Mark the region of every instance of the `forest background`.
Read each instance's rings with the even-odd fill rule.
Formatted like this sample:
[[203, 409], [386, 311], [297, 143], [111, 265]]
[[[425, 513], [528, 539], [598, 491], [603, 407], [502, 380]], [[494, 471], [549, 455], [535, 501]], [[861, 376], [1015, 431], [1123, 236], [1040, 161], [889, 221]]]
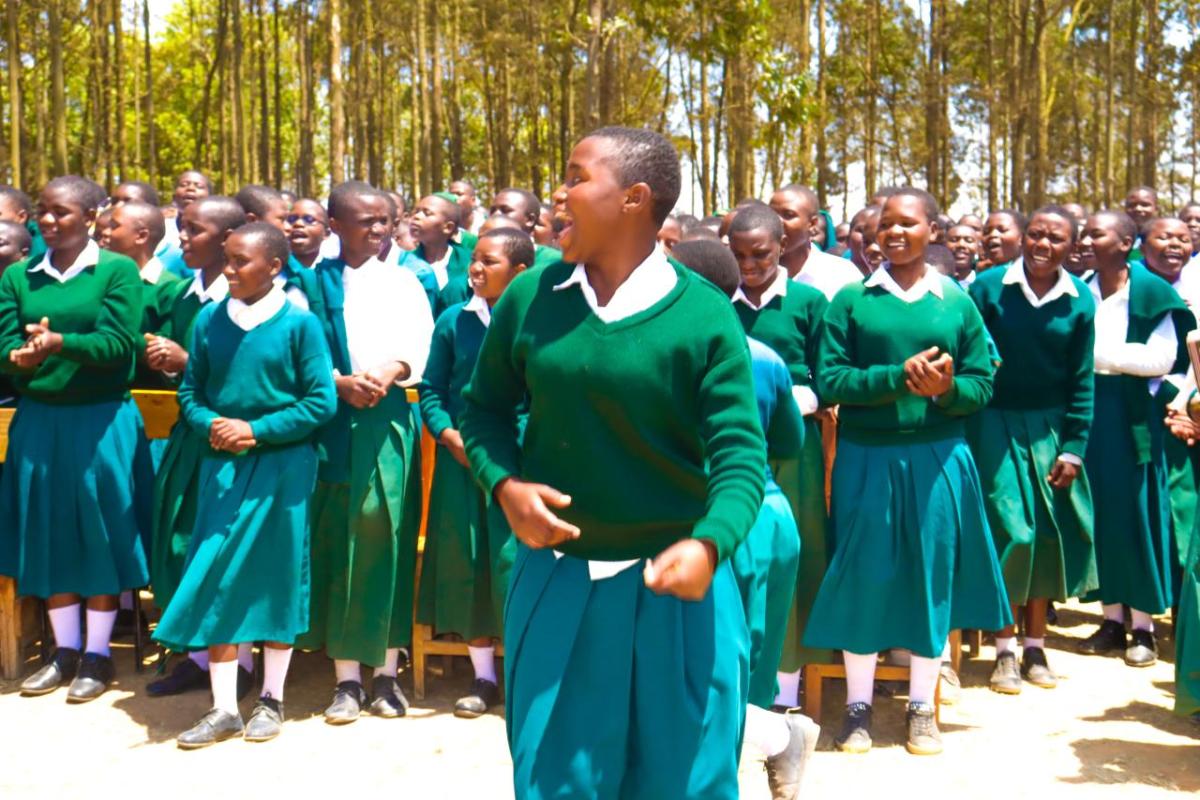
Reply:
[[316, 196], [347, 177], [363, 179], [415, 197], [465, 176], [485, 195], [508, 184], [529, 187], [547, 199], [577, 136], [604, 123], [650, 126], [673, 137], [685, 157], [685, 210], [705, 214], [792, 180], [817, 187], [824, 206], [843, 216], [878, 186], [895, 183], [926, 184], [944, 205], [966, 208], [1032, 207], [1058, 198], [1099, 206], [1117, 203], [1133, 184], [1154, 185], [1174, 207], [1197, 194], [1200, 151], [1200, 0], [544, 0], [538, 3], [491, 0], [5, 0], [0, 86], [0, 179], [34, 190], [55, 175], [76, 171], [112, 186], [121, 179], [146, 179], [164, 189], [183, 168], [202, 168], [224, 193], [257, 181]]

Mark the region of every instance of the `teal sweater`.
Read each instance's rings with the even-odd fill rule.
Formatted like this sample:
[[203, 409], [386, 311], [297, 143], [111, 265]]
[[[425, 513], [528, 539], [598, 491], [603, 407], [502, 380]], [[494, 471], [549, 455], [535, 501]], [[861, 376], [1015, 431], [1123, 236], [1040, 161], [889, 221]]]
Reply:
[[[616, 560], [653, 556], [675, 542], [688, 536], [713, 541], [720, 559], [727, 558], [753, 525], [763, 498], [766, 461], [745, 337], [725, 295], [695, 274], [675, 264], [677, 283], [664, 299], [638, 314], [606, 325], [591, 311], [578, 287], [555, 292], [552, 287], [568, 278], [574, 267], [559, 262], [517, 277], [498, 303], [465, 397], [461, 428], [472, 470], [489, 495], [504, 478], [514, 476], [551, 485], [572, 497], [571, 506], [556, 513], [582, 529], [580, 539], [561, 545], [561, 551], [582, 558]], [[517, 410], [528, 393], [531, 414], [523, 446], [517, 445]]]
[[269, 320], [247, 332], [235, 325], [228, 317], [227, 300], [205, 306], [196, 319], [189, 361], [178, 395], [181, 415], [197, 434], [207, 438], [212, 422], [220, 416], [249, 422], [259, 448], [286, 445], [309, 440], [319, 427], [333, 418], [337, 403], [329, 352], [316, 317], [288, 303]]
[[[0, 278], [0, 369], [15, 374], [14, 383], [20, 393], [45, 403], [75, 405], [112, 401], [126, 397], [134, 375], [136, 350], [143, 313], [143, 287], [135, 262], [124, 256], [101, 250], [97, 264], [63, 283], [43, 272], [32, 273], [28, 270], [42, 261], [44, 255], [7, 269]], [[26, 342], [25, 325], [39, 322], [44, 317], [49, 318], [51, 330], [63, 334], [63, 349], [32, 370], [22, 369], [10, 361], [9, 354]]]
[[1060, 451], [1084, 458], [1093, 414], [1094, 386], [1093, 362], [1095, 305], [1089, 288], [1077, 278], [1071, 278], [1079, 297], [1064, 295], [1036, 309], [1025, 298], [1020, 286], [1003, 284], [1005, 270], [992, 269], [980, 274], [970, 288], [970, 293], [998, 349], [1001, 363], [996, 373], [992, 407], [1015, 410], [1060, 408], [1065, 410], [1060, 439]]
[[[890, 295], [883, 287], [853, 283], [838, 291], [826, 314], [817, 371], [819, 397], [828, 404], [840, 404], [838, 432], [848, 440], [869, 444], [890, 444], [934, 440], [962, 433], [961, 418], [984, 407], [992, 395], [992, 369], [988, 354], [987, 333], [979, 313], [971, 299], [946, 276], [940, 276], [944, 298], [928, 293], [912, 304]], [[908, 358], [934, 345], [953, 356], [956, 376], [951, 390], [935, 400], [912, 394], [906, 388], [903, 364]]]
[[465, 404], [462, 393], [471, 376], [487, 330], [477, 315], [471, 311], [464, 311], [463, 304], [458, 304], [447, 309], [438, 319], [435, 325], [428, 358], [419, 392], [422, 419], [435, 440], [448, 428], [457, 429]]
[[747, 335], [764, 343], [776, 352], [786, 363], [794, 386], [813, 386], [815, 382], [813, 373], [816, 363], [822, 320], [828, 305], [824, 294], [814, 287], [789, 280], [785, 296], [774, 298], [761, 309], [756, 310], [741, 302], [734, 303], [734, 307]]

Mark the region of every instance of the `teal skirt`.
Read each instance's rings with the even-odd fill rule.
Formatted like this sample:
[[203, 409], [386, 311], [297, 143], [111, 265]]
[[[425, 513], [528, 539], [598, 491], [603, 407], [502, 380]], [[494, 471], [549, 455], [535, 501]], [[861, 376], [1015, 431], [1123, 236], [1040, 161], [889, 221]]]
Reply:
[[1177, 714], [1188, 716], [1200, 713], [1200, 528], [1191, 537], [1190, 547], [1183, 572], [1178, 608], [1175, 615], [1175, 679], [1176, 685], [1174, 710]]
[[951, 630], [963, 628], [997, 630], [1011, 623], [1012, 616], [986, 516], [976, 468], [965, 440], [957, 436], [928, 442], [875, 445], [860, 444], [841, 437], [832, 482], [833, 557], [816, 599], [804, 643], [863, 654], [900, 647], [927, 658], [939, 658]]
[[150, 578], [156, 604], [164, 609], [169, 605], [183, 572], [196, 517], [199, 473], [203, 459], [213, 452], [206, 437], [180, 420], [172, 429], [165, 446], [155, 481], [153, 512], [153, 532], [150, 563]]
[[1197, 472], [1195, 464], [1196, 450], [1170, 433], [1164, 422], [1165, 411], [1151, 415], [1150, 428], [1152, 445], [1161, 446], [1166, 467], [1166, 482], [1169, 501], [1172, 533], [1170, 540], [1170, 556], [1172, 587], [1172, 597], [1177, 600], [1182, 587], [1182, 575], [1190, 549], [1190, 543], [1196, 529], [1196, 518], [1197, 504], [1200, 499], [1197, 489]]
[[730, 560], [742, 599], [749, 635], [749, 678], [748, 703], [769, 710], [777, 693], [777, 675], [789, 614], [794, 610], [793, 599], [802, 547], [789, 503], [777, 486], [769, 482], [763, 505], [753, 527], [735, 551]]
[[1162, 613], [1172, 605], [1171, 576], [1171, 523], [1164, 454], [1162, 444], [1152, 447], [1149, 463], [1138, 464], [1121, 376], [1097, 375], [1095, 381], [1095, 407], [1085, 466], [1092, 487], [1095, 513], [1095, 545], [1100, 587], [1087, 598], [1108, 604], [1125, 604], [1136, 610], [1154, 614]]
[[376, 668], [384, 663], [387, 649], [407, 646], [411, 641], [416, 553], [421, 513], [421, 472], [416, 417], [401, 391], [392, 391], [377, 407], [350, 410], [349, 482], [319, 482], [313, 501], [311, 618], [307, 633], [298, 639], [295, 646], [312, 651], [323, 647], [330, 658], [356, 661]]
[[204, 458], [199, 471], [196, 519], [181, 580], [155, 631], [154, 639], [172, 650], [181, 651], [216, 645], [264, 641], [291, 643], [309, 624], [309, 506], [315, 483], [317, 460], [313, 446], [306, 443], [238, 455], [214, 454]]
[[505, 632], [506, 721], [512, 755], [515, 796], [521, 800], [570, 797], [617, 798], [624, 800], [732, 800], [738, 797], [737, 769], [746, 704], [747, 648], [746, 622], [733, 573], [727, 563], [719, 565], [706, 597], [695, 603], [655, 594], [645, 587], [641, 563], [610, 577], [592, 582], [586, 561], [518, 545], [506, 609]]
[[1061, 601], [1086, 594], [1098, 585], [1093, 538], [1092, 498], [1086, 472], [1082, 472], [1067, 491], [1054, 490], [1047, 480], [1061, 452], [1059, 435], [1064, 415], [1063, 409], [1015, 410], [986, 408], [968, 420], [969, 437], [980, 478], [988, 520], [998, 553], [1010, 603], [1023, 606], [1030, 598]]
[[19, 594], [44, 598], [57, 593], [74, 593], [87, 597], [116, 594], [149, 583], [144, 541], [148, 536], [152, 482], [141, 417], [132, 399], [83, 405], [51, 405], [22, 397], [10, 427], [6, 466], [0, 477], [0, 574], [15, 578]]

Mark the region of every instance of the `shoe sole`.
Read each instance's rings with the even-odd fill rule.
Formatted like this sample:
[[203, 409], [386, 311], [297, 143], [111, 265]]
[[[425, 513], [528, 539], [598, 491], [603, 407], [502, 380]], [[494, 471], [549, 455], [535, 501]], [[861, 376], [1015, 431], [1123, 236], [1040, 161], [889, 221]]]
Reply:
[[280, 731], [269, 736], [249, 736], [243, 735], [244, 741], [256, 743], [260, 743], [270, 741], [276, 738], [280, 735]]
[[477, 712], [461, 709], [455, 709], [454, 716], [458, 718], [469, 719], [476, 719], [486, 714], [488, 712]]
[[187, 750], [198, 750], [213, 746], [218, 743], [232, 739], [242, 737], [241, 733], [236, 734], [232, 734], [228, 736], [208, 742], [198, 743], [185, 743], [177, 741], [177, 745], [178, 749]]
[[910, 743], [906, 743], [906, 749], [911, 754], [921, 756], [927, 756], [938, 755], [943, 752], [943, 748], [939, 746], [935, 748], [923, 748]]
[[839, 751], [847, 754], [860, 755], [869, 753], [871, 749], [871, 744], [864, 747], [854, 746], [850, 746], [846, 744], [838, 744], [836, 746]]
[[1021, 687], [1013, 687], [989, 685], [989, 688], [992, 692], [1004, 695], [1013, 696], [1021, 694]]
[[76, 704], [76, 705], [88, 703], [100, 697], [104, 693], [102, 693], [91, 696], [76, 696], [68, 694], [67, 701], [70, 704]]
[[325, 715], [324, 720], [327, 724], [335, 726], [341, 726], [350, 724], [358, 720], [358, 717], [346, 718], [332, 718]]
[[1124, 663], [1128, 666], [1134, 668], [1145, 668], [1153, 666], [1157, 663], [1157, 659], [1145, 662], [1131, 662], [1126, 659]]
[[26, 697], [39, 697], [51, 694], [63, 687], [60, 685], [51, 688], [38, 690], [28, 690], [22, 689], [20, 692], [21, 696]]
[[1025, 680], [1028, 684], [1040, 689], [1049, 690], [1057, 689], [1057, 682], [1036, 682], [1026, 678]]

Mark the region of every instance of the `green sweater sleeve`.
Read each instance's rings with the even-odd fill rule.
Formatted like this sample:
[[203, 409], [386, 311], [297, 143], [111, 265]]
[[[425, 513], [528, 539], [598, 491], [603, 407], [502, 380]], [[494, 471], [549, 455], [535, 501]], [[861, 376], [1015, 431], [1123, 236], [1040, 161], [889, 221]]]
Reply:
[[887, 405], [908, 394], [905, 384], [903, 364], [877, 364], [864, 367], [857, 366], [853, 343], [853, 306], [856, 293], [843, 291], [836, 295], [826, 313], [823, 323], [817, 367], [818, 394], [823, 404], [829, 405], [846, 404], [864, 406]]
[[454, 330], [457, 314], [447, 313], [441, 316], [436, 323], [419, 393], [421, 416], [432, 437], [437, 440], [443, 431], [453, 427], [454, 423], [448, 409], [451, 375], [454, 364]]
[[219, 416], [209, 405], [206, 388], [209, 377], [209, 368], [207, 332], [212, 316], [212, 308], [202, 311], [195, 324], [193, 345], [177, 396], [181, 417], [197, 434], [207, 438], [213, 421]]
[[131, 358], [136, 346], [142, 321], [144, 304], [142, 283], [135, 263], [130, 259], [119, 257], [121, 262], [113, 265], [110, 281], [101, 306], [98, 310], [95, 330], [88, 333], [63, 333], [61, 356], [88, 366], [105, 366], [118, 364]]
[[1093, 415], [1094, 399], [1094, 311], [1085, 315], [1080, 313], [1071, 341], [1072, 368], [1069, 373], [1070, 387], [1062, 432], [1061, 451], [1083, 459], [1086, 452]]
[[986, 406], [991, 397], [993, 388], [993, 374], [988, 342], [988, 335], [978, 308], [964, 294], [960, 300], [963, 311], [963, 326], [960, 333], [958, 351], [955, 355], [955, 374], [951, 390], [933, 400], [944, 413], [957, 416], [964, 416], [976, 412]]
[[10, 353], [24, 344], [26, 338], [21, 325], [19, 311], [19, 291], [16, 279], [19, 267], [15, 265], [7, 269], [0, 277], [0, 370], [10, 373], [31, 374], [34, 370], [20, 367], [9, 359]]
[[249, 421], [255, 439], [262, 443], [285, 444], [303, 440], [311, 435], [317, 428], [331, 420], [336, 413], [337, 403], [331, 355], [317, 319], [312, 313], [305, 313], [291, 333], [290, 342], [297, 365], [297, 374], [301, 396], [297, 401], [286, 407]]

